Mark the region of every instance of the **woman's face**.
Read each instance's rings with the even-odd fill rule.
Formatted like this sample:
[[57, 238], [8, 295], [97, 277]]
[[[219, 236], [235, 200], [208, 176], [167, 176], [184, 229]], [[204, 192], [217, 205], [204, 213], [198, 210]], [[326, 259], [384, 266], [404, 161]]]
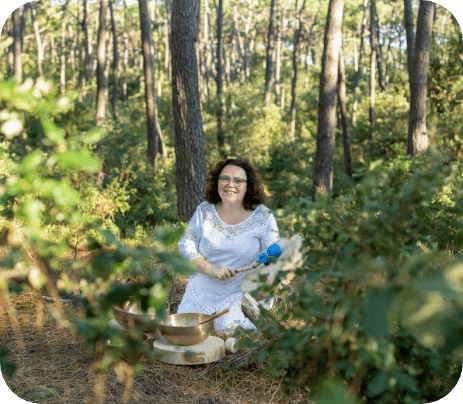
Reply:
[[[236, 166], [232, 165], [228, 165], [224, 167], [219, 176], [218, 185], [218, 192], [222, 202], [234, 203], [239, 203], [241, 206], [246, 193], [247, 183], [242, 181], [239, 185], [235, 183], [235, 179], [247, 180], [246, 172], [243, 168]], [[227, 182], [220, 177], [228, 177], [229, 179]]]

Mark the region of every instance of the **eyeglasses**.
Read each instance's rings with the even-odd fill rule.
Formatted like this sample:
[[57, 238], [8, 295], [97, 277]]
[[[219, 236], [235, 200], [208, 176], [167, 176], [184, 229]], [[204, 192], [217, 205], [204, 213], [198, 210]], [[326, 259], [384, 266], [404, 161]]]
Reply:
[[230, 181], [233, 181], [234, 185], [239, 186], [243, 185], [247, 181], [243, 179], [236, 177], [232, 179], [230, 177], [226, 176], [221, 176], [220, 175], [219, 180], [221, 180], [223, 184], [230, 183]]

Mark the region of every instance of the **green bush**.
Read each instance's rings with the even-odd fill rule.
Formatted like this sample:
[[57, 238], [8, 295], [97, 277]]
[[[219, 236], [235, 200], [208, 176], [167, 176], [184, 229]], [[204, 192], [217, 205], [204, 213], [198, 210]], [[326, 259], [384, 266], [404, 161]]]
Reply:
[[[463, 348], [463, 264], [460, 256], [451, 257], [448, 253], [450, 246], [456, 253], [462, 249], [463, 224], [462, 165], [460, 161], [430, 153], [416, 158], [398, 158], [392, 161], [373, 164], [358, 173], [359, 181], [344, 197], [335, 199], [319, 198], [316, 203], [306, 199], [294, 199], [286, 213], [289, 233], [300, 233], [305, 239], [305, 268], [297, 269], [294, 283], [295, 295], [287, 298], [290, 310], [277, 310], [274, 317], [280, 322], [290, 321], [291, 327], [267, 327], [266, 332], [269, 338], [279, 335], [266, 350], [260, 352], [258, 359], [270, 362], [269, 370], [276, 377], [283, 376], [288, 393], [295, 387], [308, 387], [316, 400], [333, 389], [341, 402], [347, 389], [361, 401], [388, 403], [407, 403], [437, 400], [449, 392], [458, 381], [461, 371]], [[271, 286], [264, 287], [264, 292], [270, 292], [278, 282]]]

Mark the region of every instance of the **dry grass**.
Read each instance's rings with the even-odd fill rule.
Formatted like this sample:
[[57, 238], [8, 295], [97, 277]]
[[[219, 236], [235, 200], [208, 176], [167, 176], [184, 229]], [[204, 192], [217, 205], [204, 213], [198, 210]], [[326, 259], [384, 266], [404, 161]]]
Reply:
[[[23, 399], [33, 402], [74, 404], [127, 402], [128, 403], [199, 403], [203, 404], [236, 403], [297, 403], [306, 401], [303, 394], [294, 394], [291, 398], [285, 397], [279, 380], [271, 379], [264, 370], [264, 364], [255, 363], [236, 370], [221, 371], [217, 363], [191, 366], [179, 366], [150, 361], [143, 357], [141, 361], [142, 370], [132, 377], [133, 369], [123, 362], [116, 365], [104, 373], [96, 371], [99, 359], [94, 348], [85, 346], [82, 337], [73, 335], [69, 329], [61, 326], [51, 317], [37, 291], [30, 290], [11, 299], [10, 304], [15, 310], [15, 315], [3, 313], [0, 325], [0, 344], [9, 351], [9, 360], [14, 362], [18, 367], [15, 376], [7, 382], [11, 390]], [[176, 312], [177, 306], [183, 294], [187, 279], [175, 278], [169, 294], [172, 312]], [[64, 305], [64, 314], [72, 324], [85, 314], [71, 305]], [[225, 361], [243, 352], [235, 354], [226, 354]]]

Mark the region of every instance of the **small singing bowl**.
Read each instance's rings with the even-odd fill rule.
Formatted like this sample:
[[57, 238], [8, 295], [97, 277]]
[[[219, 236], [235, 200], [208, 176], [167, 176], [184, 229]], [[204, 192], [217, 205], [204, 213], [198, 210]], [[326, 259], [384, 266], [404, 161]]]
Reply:
[[180, 314], [168, 315], [165, 319], [159, 321], [161, 335], [169, 342], [175, 344], [186, 346], [199, 344], [210, 336], [213, 328], [213, 321], [200, 325], [195, 325], [211, 316], [210, 315], [201, 313], [182, 313]]
[[[127, 329], [140, 326], [150, 321], [158, 319], [157, 313], [142, 313], [140, 309], [137, 301], [129, 300], [121, 305], [113, 305], [112, 310], [116, 320], [121, 326]], [[165, 316], [168, 316], [170, 312], [170, 306], [168, 302], [165, 303], [164, 312]], [[156, 332], [155, 327], [148, 326], [146, 332]]]

